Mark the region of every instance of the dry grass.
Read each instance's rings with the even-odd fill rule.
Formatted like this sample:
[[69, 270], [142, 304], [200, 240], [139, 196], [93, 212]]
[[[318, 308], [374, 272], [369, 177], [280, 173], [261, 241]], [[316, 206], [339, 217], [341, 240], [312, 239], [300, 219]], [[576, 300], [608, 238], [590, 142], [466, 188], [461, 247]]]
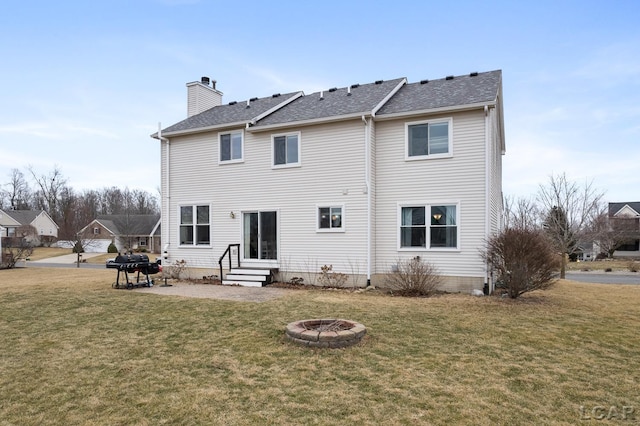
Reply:
[[609, 267], [612, 271], [629, 271], [629, 266], [634, 260], [615, 259], [613, 260], [602, 260], [582, 262], [569, 262], [567, 265], [567, 271], [580, 271], [584, 270], [595, 271], [603, 271]]
[[[563, 281], [549, 291], [530, 293], [517, 300], [451, 295], [422, 299], [394, 298], [378, 294], [318, 291], [292, 291], [290, 296], [261, 304], [162, 296], [111, 289], [113, 270], [27, 269], [0, 271], [0, 417], [2, 425], [101, 424], [223, 424], [227, 425], [398, 424], [581, 424], [581, 405], [589, 415], [593, 406], [635, 407], [635, 419], [640, 417], [639, 371], [637, 367], [640, 350], [640, 286], [604, 286]], [[367, 325], [368, 334], [360, 345], [344, 350], [311, 350], [291, 345], [284, 340], [284, 326], [291, 321], [319, 317], [347, 318]]]
[[72, 248], [43, 247], [36, 247], [33, 252], [31, 256], [29, 256], [29, 260], [41, 260], [46, 258], [55, 257], [72, 253]]

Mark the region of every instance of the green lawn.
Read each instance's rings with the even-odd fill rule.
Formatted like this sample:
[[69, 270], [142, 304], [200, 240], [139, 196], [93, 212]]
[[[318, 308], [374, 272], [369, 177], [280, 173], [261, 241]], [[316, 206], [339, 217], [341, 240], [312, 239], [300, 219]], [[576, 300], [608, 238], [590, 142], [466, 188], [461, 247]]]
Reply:
[[[424, 299], [395, 298], [375, 293], [356, 293], [337, 291], [292, 291], [289, 296], [261, 304], [162, 296], [110, 289], [115, 278], [112, 270], [26, 268], [0, 271], [0, 425], [119, 424], [154, 425], [223, 425], [428, 424], [511, 425], [588, 423], [602, 414], [619, 416], [614, 419], [636, 425], [640, 416], [640, 332], [640, 286], [598, 285], [562, 281], [550, 291], [532, 294], [517, 301], [493, 297], [477, 298], [465, 295], [447, 295]], [[284, 326], [295, 320], [318, 317], [341, 317], [364, 323], [369, 333], [357, 347], [336, 350], [300, 348], [284, 341]]]

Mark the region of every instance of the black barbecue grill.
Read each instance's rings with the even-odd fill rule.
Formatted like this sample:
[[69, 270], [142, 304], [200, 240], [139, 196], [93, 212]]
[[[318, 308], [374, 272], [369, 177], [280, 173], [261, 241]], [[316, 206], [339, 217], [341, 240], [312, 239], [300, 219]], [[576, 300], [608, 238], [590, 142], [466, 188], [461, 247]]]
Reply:
[[[127, 254], [121, 255], [119, 254], [115, 259], [106, 263], [106, 268], [117, 269], [118, 272], [116, 281], [112, 286], [117, 289], [124, 288], [131, 289], [135, 287], [149, 287], [153, 286], [154, 282], [148, 275], [157, 274], [161, 269], [159, 262], [150, 262], [148, 256], [144, 254]], [[135, 282], [132, 282], [129, 277], [130, 272], [132, 274], [138, 273], [135, 278]], [[120, 283], [120, 275], [123, 271], [126, 283]]]

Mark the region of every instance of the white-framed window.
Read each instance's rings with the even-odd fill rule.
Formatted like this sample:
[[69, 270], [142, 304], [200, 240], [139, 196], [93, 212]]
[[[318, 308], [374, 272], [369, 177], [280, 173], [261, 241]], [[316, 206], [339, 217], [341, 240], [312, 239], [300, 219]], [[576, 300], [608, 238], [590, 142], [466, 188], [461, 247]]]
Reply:
[[432, 204], [422, 203], [413, 203], [398, 205], [399, 225], [398, 248], [402, 250], [459, 249], [459, 207], [457, 203], [436, 203]]
[[180, 246], [207, 246], [211, 244], [210, 233], [210, 206], [206, 204], [200, 205], [183, 205], [179, 207], [179, 240]]
[[417, 159], [425, 159], [451, 157], [453, 155], [452, 148], [452, 118], [440, 119], [406, 123], [405, 127], [406, 143], [406, 159], [410, 160]]
[[317, 232], [345, 232], [344, 221], [344, 212], [345, 210], [344, 205], [340, 204], [317, 205]]
[[241, 129], [237, 131], [227, 132], [222, 132], [218, 134], [219, 144], [219, 164], [242, 162], [243, 160], [243, 153], [244, 145], [243, 141], [244, 137], [244, 133]]
[[272, 167], [275, 168], [301, 166], [300, 132], [294, 133], [272, 135]]

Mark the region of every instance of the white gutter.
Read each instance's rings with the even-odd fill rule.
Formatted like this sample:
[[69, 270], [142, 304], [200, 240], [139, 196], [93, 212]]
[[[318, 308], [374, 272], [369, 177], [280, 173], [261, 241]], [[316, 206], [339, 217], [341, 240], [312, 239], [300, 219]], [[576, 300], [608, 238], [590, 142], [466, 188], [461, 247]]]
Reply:
[[376, 121], [388, 120], [400, 117], [408, 117], [429, 114], [456, 112], [468, 110], [480, 109], [486, 107], [491, 107], [496, 105], [495, 101], [490, 102], [485, 102], [462, 105], [454, 106], [449, 106], [410, 111], [405, 111], [380, 115], [375, 115]]
[[368, 120], [363, 114], [361, 118], [364, 123], [365, 127], [365, 183], [367, 202], [367, 234], [366, 263], [367, 287], [371, 286], [371, 268], [372, 270], [371, 247], [372, 224], [371, 215], [372, 202], [371, 179], [371, 152], [370, 148], [371, 140], [371, 131], [372, 117]]

